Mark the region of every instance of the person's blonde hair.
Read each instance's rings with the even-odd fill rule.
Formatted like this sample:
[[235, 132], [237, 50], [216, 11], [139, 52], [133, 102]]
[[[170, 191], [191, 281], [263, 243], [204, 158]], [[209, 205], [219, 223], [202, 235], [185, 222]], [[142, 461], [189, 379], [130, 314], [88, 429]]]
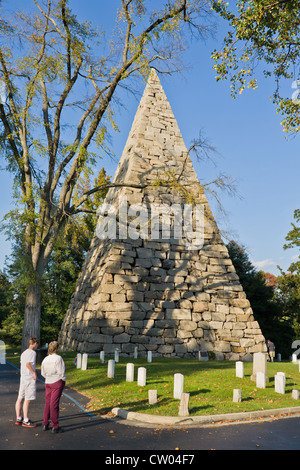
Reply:
[[48, 354], [51, 354], [56, 353], [59, 348], [59, 345], [57, 341], [54, 341], [50, 343], [48, 347]]

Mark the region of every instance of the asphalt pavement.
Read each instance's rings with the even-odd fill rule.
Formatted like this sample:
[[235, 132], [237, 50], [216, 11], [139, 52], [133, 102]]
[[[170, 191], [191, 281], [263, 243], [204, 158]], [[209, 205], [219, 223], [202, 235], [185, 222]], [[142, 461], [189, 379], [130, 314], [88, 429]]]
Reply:
[[[15, 402], [17, 398], [20, 377], [18, 369], [8, 363], [0, 366], [0, 450], [94, 450], [103, 451], [98, 455], [105, 465], [115, 465], [122, 464], [137, 468], [147, 463], [156, 465], [166, 463], [192, 465], [201, 463], [201, 451], [218, 450], [300, 450], [300, 416], [277, 419], [262, 419], [257, 422], [238, 424], [183, 426], [150, 425], [143, 423], [134, 423], [118, 418], [113, 419], [94, 415], [86, 411], [88, 399], [66, 386], [60, 404], [60, 424], [65, 432], [57, 434], [42, 430], [42, 423], [44, 403], [44, 383], [39, 379], [37, 383], [37, 398], [30, 406], [30, 418], [38, 427], [29, 429], [15, 425]], [[158, 460], [163, 458], [168, 460]]]

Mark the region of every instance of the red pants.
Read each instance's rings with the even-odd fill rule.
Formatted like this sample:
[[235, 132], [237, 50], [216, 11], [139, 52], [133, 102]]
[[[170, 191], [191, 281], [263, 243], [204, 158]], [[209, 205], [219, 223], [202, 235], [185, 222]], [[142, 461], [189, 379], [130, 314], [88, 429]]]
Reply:
[[50, 419], [51, 419], [52, 427], [57, 429], [59, 426], [58, 418], [59, 416], [59, 406], [60, 398], [62, 394], [65, 384], [64, 380], [60, 380], [52, 384], [45, 384], [46, 391], [45, 394], [45, 403], [43, 421], [43, 425], [48, 425]]

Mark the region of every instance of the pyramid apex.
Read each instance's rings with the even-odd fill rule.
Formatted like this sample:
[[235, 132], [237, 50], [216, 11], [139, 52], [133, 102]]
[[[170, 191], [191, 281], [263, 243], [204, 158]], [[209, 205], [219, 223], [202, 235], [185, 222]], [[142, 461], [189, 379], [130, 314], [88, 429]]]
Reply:
[[[177, 122], [165, 92], [161, 83], [156, 69], [151, 68], [145, 88], [136, 112], [127, 141], [122, 154], [115, 176], [114, 182], [127, 180], [138, 184], [142, 178], [144, 183], [150, 184], [159, 177], [157, 171], [163, 172], [170, 167], [182, 168], [185, 164], [187, 159], [187, 150]], [[142, 176], [139, 168], [145, 169], [146, 164], [150, 159], [151, 161], [148, 171], [144, 171]], [[192, 179], [194, 184], [199, 184], [196, 173]], [[137, 169], [135, 177], [133, 174], [133, 168]], [[131, 164], [127, 164], [130, 160]], [[127, 169], [125, 172], [125, 165]]]
[[156, 80], [160, 82], [160, 81], [159, 77], [155, 68], [151, 68], [150, 71], [149, 75], [148, 80], [153, 79], [151, 80]]
[[153, 87], [158, 87], [162, 89], [163, 91], [163, 88], [160, 80], [159, 75], [156, 70], [157, 69], [151, 68], [150, 71], [149, 76], [148, 74], [147, 84], [146, 88]]

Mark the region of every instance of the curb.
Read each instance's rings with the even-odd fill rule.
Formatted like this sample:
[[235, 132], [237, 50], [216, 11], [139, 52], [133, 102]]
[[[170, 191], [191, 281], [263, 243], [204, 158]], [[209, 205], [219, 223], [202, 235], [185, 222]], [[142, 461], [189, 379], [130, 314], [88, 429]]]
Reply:
[[137, 422], [147, 424], [173, 426], [190, 426], [216, 424], [229, 424], [247, 422], [263, 418], [276, 419], [291, 417], [300, 413], [300, 407], [291, 407], [287, 408], [263, 410], [248, 412], [233, 413], [213, 415], [203, 416], [171, 417], [167, 416], [158, 416], [128, 411], [120, 408], [114, 408], [110, 411], [117, 417], [129, 421], [137, 423]]

